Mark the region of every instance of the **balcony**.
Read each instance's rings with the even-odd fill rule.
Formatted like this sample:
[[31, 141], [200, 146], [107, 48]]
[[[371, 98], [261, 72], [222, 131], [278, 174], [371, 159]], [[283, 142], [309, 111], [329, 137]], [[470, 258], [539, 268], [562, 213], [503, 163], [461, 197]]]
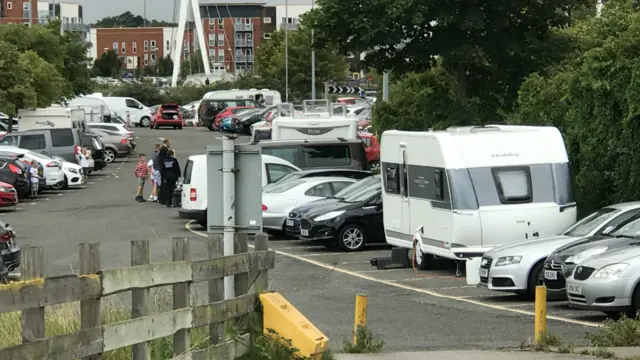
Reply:
[[281, 20], [280, 27], [281, 29], [286, 30], [297, 30], [298, 26], [298, 19], [292, 19], [291, 18], [292, 22], [287, 22], [287, 19], [283, 17]]
[[251, 39], [238, 39], [236, 38], [234, 42], [235, 47], [253, 47], [253, 40]]
[[235, 57], [235, 63], [252, 63], [254, 59], [253, 55], [240, 55], [236, 54]]
[[63, 30], [65, 31], [78, 32], [88, 32], [91, 30], [90, 29], [89, 25], [84, 24], [80, 23], [66, 23], [64, 24], [63, 25]]
[[235, 23], [234, 26], [234, 30], [237, 31], [246, 31], [248, 32], [253, 31], [253, 24], [251, 23]]

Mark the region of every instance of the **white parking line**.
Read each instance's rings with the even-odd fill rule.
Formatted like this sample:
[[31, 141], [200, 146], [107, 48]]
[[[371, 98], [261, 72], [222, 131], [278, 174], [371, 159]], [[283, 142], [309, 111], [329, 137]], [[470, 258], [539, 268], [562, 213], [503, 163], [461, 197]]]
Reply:
[[63, 193], [59, 193], [58, 196], [60, 197], [64, 195]]
[[[273, 250], [277, 254], [308, 263], [324, 269], [333, 271], [359, 278], [365, 280], [427, 295], [439, 298], [468, 303], [471, 304], [496, 310], [530, 316], [535, 316], [534, 312], [487, 303], [480, 301], [474, 300], [469, 296], [454, 296], [445, 294], [400, 283], [375, 278], [371, 276], [340, 268], [334, 265], [325, 263], [294, 254]], [[577, 320], [562, 316], [547, 315], [547, 319], [589, 327], [598, 327], [601, 325], [596, 322]], [[207, 238], [207, 234], [190, 228], [192, 221], [185, 223], [185, 228], [193, 234]], [[247, 246], [254, 248], [253, 244]]]

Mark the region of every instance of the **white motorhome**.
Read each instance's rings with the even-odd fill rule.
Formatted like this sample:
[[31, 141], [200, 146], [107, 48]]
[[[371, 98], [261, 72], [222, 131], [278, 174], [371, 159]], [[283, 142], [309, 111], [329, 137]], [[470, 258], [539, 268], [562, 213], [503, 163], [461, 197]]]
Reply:
[[48, 108], [28, 109], [18, 109], [18, 131], [24, 131], [38, 129], [63, 128], [68, 128], [77, 129], [83, 133], [86, 129], [85, 113], [83, 109], [74, 109], [58, 106], [53, 106]]
[[287, 140], [318, 139], [336, 139], [340, 138], [351, 140], [357, 138], [357, 119], [351, 117], [347, 117], [344, 112], [344, 108], [335, 108], [326, 100], [303, 100], [303, 112], [296, 112], [293, 105], [289, 103], [279, 105], [277, 114], [292, 114], [289, 116], [279, 116], [272, 121], [271, 128], [271, 137], [272, 141]]
[[384, 221], [387, 244], [411, 249], [416, 247], [415, 256], [416, 262], [421, 269], [426, 269], [427, 254], [447, 258], [461, 260], [480, 256], [490, 248], [512, 242], [560, 233], [576, 221], [576, 204], [573, 199], [569, 165], [566, 149], [560, 132], [555, 127], [539, 127], [491, 125], [483, 127], [467, 127], [451, 128], [444, 131], [414, 132], [390, 130], [383, 133], [381, 141], [381, 170], [383, 185]]
[[261, 99], [264, 99], [264, 106], [275, 105], [282, 103], [282, 99], [280, 94], [278, 91], [266, 89], [232, 89], [230, 90], [223, 90], [207, 92], [203, 97], [202, 100], [238, 100], [243, 99], [254, 100], [259, 103]]
[[85, 96], [81, 96], [74, 98], [67, 103], [67, 108], [80, 108], [85, 110], [85, 116], [86, 122], [109, 122], [112, 112], [107, 104], [103, 99], [95, 97]]

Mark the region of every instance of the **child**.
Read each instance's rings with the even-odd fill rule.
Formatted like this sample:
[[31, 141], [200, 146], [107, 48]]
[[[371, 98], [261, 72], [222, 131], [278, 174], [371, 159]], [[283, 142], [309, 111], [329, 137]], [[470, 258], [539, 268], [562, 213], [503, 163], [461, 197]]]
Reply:
[[155, 180], [154, 171], [154, 167], [153, 169], [154, 162], [153, 157], [148, 161], [147, 165], [147, 169], [149, 174], [149, 178], [151, 179], [152, 186], [152, 190], [150, 195], [148, 201], [153, 201], [151, 202], [157, 201], [157, 185]]
[[139, 161], [135, 169], [134, 174], [138, 180], [137, 195], [135, 199], [139, 202], [144, 202], [146, 201], [143, 196], [143, 193], [145, 182], [148, 176], [148, 171], [147, 164], [145, 160], [145, 155], [140, 153], [139, 157]]
[[89, 165], [88, 158], [87, 154], [89, 150], [85, 147], [82, 147], [78, 154], [78, 158], [79, 164], [83, 169], [83, 175], [84, 181], [86, 184], [88, 175]]
[[30, 172], [31, 190], [31, 194], [32, 198], [36, 199], [38, 194], [39, 186], [39, 182], [40, 178], [38, 168], [38, 163], [35, 159], [31, 163]]

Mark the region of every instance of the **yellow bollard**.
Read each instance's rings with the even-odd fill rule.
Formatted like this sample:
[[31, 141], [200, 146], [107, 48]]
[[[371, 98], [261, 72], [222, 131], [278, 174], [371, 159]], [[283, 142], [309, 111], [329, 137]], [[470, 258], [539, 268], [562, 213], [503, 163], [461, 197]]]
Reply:
[[358, 327], [362, 327], [366, 326], [367, 304], [368, 299], [366, 294], [359, 294], [356, 296], [354, 325], [353, 344], [356, 345], [357, 343], [357, 335]]
[[546, 286], [540, 285], [536, 286], [535, 297], [535, 322], [534, 337], [536, 345], [540, 345], [544, 338], [546, 334], [547, 328], [546, 324], [547, 316], [547, 292]]

